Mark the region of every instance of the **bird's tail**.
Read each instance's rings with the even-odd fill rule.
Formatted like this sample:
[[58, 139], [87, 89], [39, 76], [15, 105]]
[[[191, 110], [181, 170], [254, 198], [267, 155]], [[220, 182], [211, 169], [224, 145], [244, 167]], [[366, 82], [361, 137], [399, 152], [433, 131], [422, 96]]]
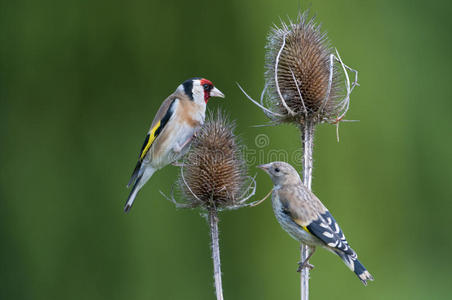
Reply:
[[124, 212], [128, 213], [130, 210], [139, 191], [147, 181], [148, 181], [155, 171], [155, 169], [151, 167], [146, 167], [146, 168], [143, 173], [139, 175], [136, 179], [134, 183], [131, 191], [129, 195], [124, 208]]
[[344, 262], [358, 277], [362, 282], [365, 285], [367, 285], [367, 280], [373, 281], [374, 279], [373, 277], [361, 263], [357, 258], [356, 254], [352, 255], [347, 254], [343, 252], [337, 251], [335, 251], [336, 253]]

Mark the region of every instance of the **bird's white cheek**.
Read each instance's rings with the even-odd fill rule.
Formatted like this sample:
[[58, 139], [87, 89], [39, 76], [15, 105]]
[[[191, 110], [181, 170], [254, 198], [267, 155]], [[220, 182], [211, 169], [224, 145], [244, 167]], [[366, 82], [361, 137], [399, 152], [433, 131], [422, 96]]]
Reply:
[[196, 87], [192, 89], [193, 98], [194, 102], [200, 104], [204, 103], [205, 105], [204, 94], [204, 90], [201, 88]]

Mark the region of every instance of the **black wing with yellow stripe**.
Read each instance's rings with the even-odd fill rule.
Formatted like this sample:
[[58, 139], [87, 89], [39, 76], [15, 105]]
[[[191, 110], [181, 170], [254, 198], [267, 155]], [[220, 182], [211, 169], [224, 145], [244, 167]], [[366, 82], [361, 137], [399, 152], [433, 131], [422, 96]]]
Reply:
[[174, 112], [174, 104], [176, 99], [174, 99], [169, 106], [167, 111], [161, 120], [158, 121], [146, 136], [146, 137], [140, 151], [140, 153], [138, 161], [127, 186], [128, 187], [135, 182], [138, 177], [139, 176], [143, 160], [157, 137], [163, 130], [167, 124]]

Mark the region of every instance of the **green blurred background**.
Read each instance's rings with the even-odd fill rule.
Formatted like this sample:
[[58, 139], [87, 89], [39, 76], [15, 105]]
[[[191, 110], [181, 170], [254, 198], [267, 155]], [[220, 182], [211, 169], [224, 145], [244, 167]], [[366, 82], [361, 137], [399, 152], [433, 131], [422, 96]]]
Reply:
[[[311, 261], [316, 267], [311, 274], [311, 299], [450, 299], [451, 265], [450, 211], [452, 200], [451, 117], [452, 19], [451, 1], [314, 1], [310, 4], [288, 1], [246, 2], [241, 0], [219, 1], [101, 1], [3, 0], [0, 5], [0, 240], [0, 299], [214, 299], [214, 293], [207, 224], [198, 211], [176, 210], [158, 191], [169, 192], [178, 170], [171, 166], [157, 173], [142, 191], [130, 215], [123, 214], [123, 205], [128, 193], [126, 187], [143, 139], [160, 102], [188, 77], [201, 76], [211, 79], [227, 96], [226, 100], [212, 99], [209, 108], [224, 107], [237, 122], [237, 132], [249, 149], [258, 149], [255, 144], [256, 134], [267, 134], [271, 144], [258, 150], [285, 149], [291, 153], [301, 147], [297, 128], [288, 126], [256, 128], [250, 126], [265, 123], [266, 117], [240, 93], [234, 82], [239, 82], [256, 98], [263, 86], [264, 48], [269, 27], [281, 18], [295, 17], [299, 8], [311, 8], [348, 65], [360, 71], [360, 86], [352, 93], [352, 105], [347, 117], [361, 122], [341, 124], [341, 143], [336, 142], [334, 125], [320, 125], [316, 138], [313, 189], [333, 213], [376, 281], [365, 288], [338, 258], [319, 250]], [[295, 272], [299, 255], [298, 244], [282, 231], [272, 214], [270, 200], [255, 208], [222, 213], [220, 227], [225, 299], [299, 299], [299, 275]], [[257, 174], [259, 200], [270, 190], [270, 178], [251, 165], [250, 174]]]

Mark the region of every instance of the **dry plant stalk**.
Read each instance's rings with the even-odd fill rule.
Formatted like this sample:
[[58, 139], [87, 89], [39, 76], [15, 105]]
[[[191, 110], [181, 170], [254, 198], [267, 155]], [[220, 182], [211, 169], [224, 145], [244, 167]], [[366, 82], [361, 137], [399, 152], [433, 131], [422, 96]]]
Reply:
[[196, 136], [186, 157], [181, 168], [181, 174], [177, 184], [184, 202], [177, 202], [172, 194], [170, 199], [177, 207], [192, 208], [198, 207], [207, 211], [210, 230], [216, 294], [217, 300], [223, 299], [218, 225], [218, 212], [222, 210], [235, 209], [255, 205], [247, 202], [255, 193], [256, 185], [254, 178], [247, 176], [246, 163], [240, 150], [240, 146], [233, 132], [235, 125], [226, 118], [223, 112], [219, 111], [215, 114], [211, 114]]
[[[271, 29], [266, 47], [266, 59], [265, 86], [262, 92], [259, 103], [253, 99], [239, 86], [243, 93], [266, 114], [273, 124], [290, 123], [295, 125], [300, 129], [303, 149], [303, 182], [310, 190], [312, 182], [314, 134], [315, 126], [320, 123], [327, 123], [339, 125], [348, 110], [350, 103], [350, 95], [357, 83], [359, 73], [343, 63], [337, 50], [333, 50], [325, 33], [321, 32], [320, 25], [315, 24], [315, 19], [308, 16], [308, 12], [300, 13], [296, 22], [283, 23]], [[301, 272], [301, 300], [309, 300], [309, 268], [304, 268]], [[301, 244], [301, 262], [305, 261], [309, 256], [309, 246]], [[354, 82], [350, 80], [348, 71], [354, 72]]]

